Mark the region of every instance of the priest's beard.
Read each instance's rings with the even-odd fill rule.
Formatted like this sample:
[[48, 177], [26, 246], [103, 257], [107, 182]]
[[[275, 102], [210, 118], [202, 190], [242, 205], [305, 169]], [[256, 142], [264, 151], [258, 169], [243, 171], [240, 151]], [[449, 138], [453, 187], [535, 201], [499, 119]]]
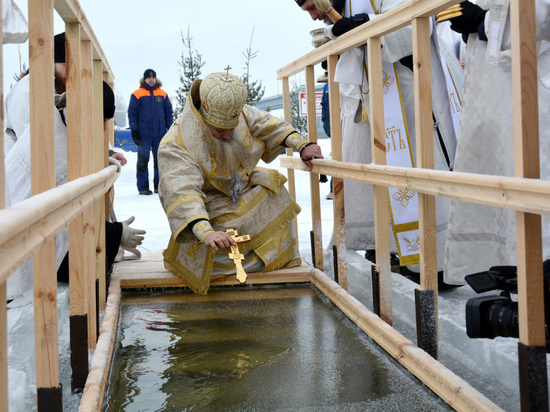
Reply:
[[242, 165], [246, 157], [250, 155], [249, 150], [245, 147], [233, 136], [227, 141], [221, 141], [214, 138], [214, 143], [216, 147], [216, 152], [217, 154], [216, 159], [222, 170], [227, 170], [231, 176], [244, 165]]

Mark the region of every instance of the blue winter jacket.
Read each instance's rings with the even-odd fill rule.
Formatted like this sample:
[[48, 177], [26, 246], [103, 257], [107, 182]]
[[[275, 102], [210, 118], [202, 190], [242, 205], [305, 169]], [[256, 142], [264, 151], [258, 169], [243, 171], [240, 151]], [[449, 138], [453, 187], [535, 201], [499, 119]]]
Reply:
[[171, 103], [166, 92], [156, 84], [152, 87], [145, 83], [131, 95], [130, 102], [128, 109], [128, 115], [131, 131], [138, 131], [142, 139], [147, 138], [163, 137], [173, 122], [173, 112]]

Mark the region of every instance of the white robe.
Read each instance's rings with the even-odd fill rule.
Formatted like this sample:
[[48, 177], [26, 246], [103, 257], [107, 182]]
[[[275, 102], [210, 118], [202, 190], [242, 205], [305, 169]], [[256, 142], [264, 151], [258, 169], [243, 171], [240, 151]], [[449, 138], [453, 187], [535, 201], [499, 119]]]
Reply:
[[[336, 75], [341, 87], [343, 148], [343, 162], [372, 163], [370, 126], [369, 122], [359, 122], [357, 108], [360, 102], [357, 84], [361, 84], [363, 93], [368, 92], [368, 85], [363, 77], [362, 67], [364, 55], [362, 50], [354, 49], [341, 56]], [[350, 181], [346, 181], [344, 186], [346, 223], [346, 243], [348, 248], [359, 250], [374, 249], [374, 225], [372, 185]], [[432, 69], [433, 108], [442, 137], [446, 142], [452, 164], [456, 139], [452, 124], [444, 76], [438, 65], [439, 59], [433, 46], [432, 48]], [[382, 37], [382, 58], [385, 62], [398, 62], [402, 58], [412, 54], [412, 30], [409, 26]], [[415, 154], [416, 146], [415, 137], [413, 72], [408, 68], [397, 63], [397, 74], [399, 78], [412, 150]], [[443, 269], [443, 256], [447, 225], [448, 199], [440, 198], [436, 200], [437, 209], [438, 270]], [[449, 66], [459, 92], [462, 88], [462, 70], [449, 45], [440, 37], [440, 46]], [[354, 15], [366, 12], [366, 0], [347, 0], [344, 10], [344, 16]], [[434, 129], [435, 168], [441, 170], [449, 170], [436, 133]], [[374, 0], [373, 4], [379, 15], [407, 2], [404, 0]], [[396, 252], [395, 243], [392, 236], [392, 251]], [[370, 19], [375, 19], [378, 15], [370, 14]], [[418, 271], [417, 264], [410, 268]], [[368, 94], [364, 102], [368, 106]]]
[[[486, 62], [487, 42], [479, 40], [476, 32], [468, 37], [464, 85], [463, 112], [459, 135], [455, 170], [463, 172], [509, 176], [514, 176], [513, 110], [510, 59], [510, 23], [508, 18], [504, 32], [498, 68]], [[464, 276], [487, 270], [494, 265], [516, 265], [516, 240], [515, 211], [452, 200], [445, 259], [445, 283], [464, 285]], [[550, 45], [550, 27], [549, 0], [539, 1], [537, 5], [538, 93], [541, 179], [549, 180], [550, 176], [550, 163], [548, 157], [550, 153]], [[544, 259], [550, 258], [550, 217], [542, 216]], [[485, 18], [487, 34], [490, 29], [489, 25], [491, 0], [479, 0], [477, 4], [484, 9], [490, 9]]]

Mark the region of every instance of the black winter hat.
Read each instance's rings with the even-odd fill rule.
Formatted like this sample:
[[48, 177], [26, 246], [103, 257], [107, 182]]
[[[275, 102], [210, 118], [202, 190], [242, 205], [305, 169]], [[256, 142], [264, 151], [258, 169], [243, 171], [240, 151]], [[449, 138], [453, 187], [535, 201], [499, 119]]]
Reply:
[[54, 38], [54, 63], [66, 63], [65, 46], [65, 32], [55, 35]]
[[146, 69], [144, 73], [143, 78], [146, 79], [150, 77], [152, 77], [156, 78], [156, 72], [152, 69]]
[[300, 7], [304, 4], [306, 0], [295, 0], [298, 6]]
[[115, 97], [112, 88], [103, 80], [103, 103], [104, 119], [110, 119], [114, 117], [115, 111]]

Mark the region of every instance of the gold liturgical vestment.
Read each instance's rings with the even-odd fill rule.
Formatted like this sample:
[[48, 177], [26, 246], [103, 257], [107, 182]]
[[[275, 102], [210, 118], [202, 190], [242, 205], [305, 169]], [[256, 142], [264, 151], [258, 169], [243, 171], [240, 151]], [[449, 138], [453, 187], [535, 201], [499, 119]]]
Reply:
[[286, 179], [279, 171], [256, 167], [261, 158], [266, 163], [272, 162], [287, 146], [298, 150], [307, 142], [288, 124], [264, 112], [249, 106], [244, 106], [231, 140], [242, 148], [245, 154], [234, 167], [225, 167], [219, 159], [226, 143], [215, 140], [202, 117], [193, 104], [197, 101], [199, 80], [193, 84], [184, 111], [162, 140], [158, 152], [158, 159], [160, 176], [159, 191], [160, 199], [168, 218], [172, 234], [168, 247], [164, 252], [165, 267], [177, 276], [182, 277], [194, 292], [206, 295], [212, 273], [235, 274], [235, 263], [227, 259], [227, 250], [216, 251], [200, 242], [187, 225], [198, 219], [207, 219], [217, 232], [235, 228], [239, 233], [250, 235], [250, 240], [239, 244], [239, 249], [245, 256], [243, 267], [255, 263], [263, 263], [262, 273], [301, 264], [295, 236], [291, 227], [291, 221], [300, 212], [300, 208], [293, 200], [284, 186]]

